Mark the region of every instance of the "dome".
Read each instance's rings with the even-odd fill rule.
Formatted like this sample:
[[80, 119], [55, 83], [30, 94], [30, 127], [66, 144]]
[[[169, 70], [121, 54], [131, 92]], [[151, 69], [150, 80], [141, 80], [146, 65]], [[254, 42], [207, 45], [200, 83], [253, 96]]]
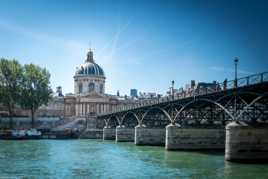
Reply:
[[103, 77], [105, 76], [104, 73], [103, 69], [97, 64], [94, 61], [93, 56], [93, 52], [90, 50], [87, 55], [87, 58], [84, 64], [83, 64], [79, 67], [78, 67], [76, 71], [76, 75], [87, 75], [92, 76], [90, 75], [99, 76], [103, 76]]
[[90, 63], [86, 62], [87, 63], [82, 64], [81, 67], [78, 68], [76, 72], [76, 75], [89, 75], [104, 76], [104, 72], [103, 70], [98, 64], [94, 63]]

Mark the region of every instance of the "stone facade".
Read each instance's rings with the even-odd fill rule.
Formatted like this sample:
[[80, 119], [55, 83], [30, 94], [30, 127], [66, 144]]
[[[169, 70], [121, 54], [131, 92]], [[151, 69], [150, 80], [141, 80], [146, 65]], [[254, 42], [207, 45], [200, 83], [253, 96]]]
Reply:
[[229, 161], [246, 162], [267, 162], [268, 160], [268, 124], [247, 124], [243, 122], [237, 123], [239, 122], [232, 122], [226, 126], [226, 138], [225, 155], [225, 159]]
[[[56, 117], [36, 117], [35, 120], [35, 127], [38, 129], [48, 128], [52, 128], [56, 126], [60, 123], [61, 119], [62, 118]], [[13, 117], [13, 129], [30, 129], [31, 127], [31, 118], [27, 117]], [[1, 117], [0, 120], [0, 129], [8, 129], [9, 127], [9, 123], [10, 119], [7, 117]]]
[[223, 128], [183, 128], [179, 126], [170, 124], [166, 128], [166, 141], [165, 148], [168, 150], [194, 150], [213, 149], [224, 149], [225, 145], [225, 129]]
[[133, 128], [128, 128], [117, 126], [116, 129], [116, 141], [119, 142], [134, 142], [135, 133], [135, 129]]
[[114, 128], [110, 128], [104, 127], [103, 130], [103, 140], [115, 140], [116, 136], [116, 129]]
[[[137, 101], [128, 99], [128, 100], [119, 97], [114, 95], [110, 95], [105, 93], [105, 80], [106, 78], [103, 70], [95, 61], [93, 57], [93, 52], [90, 50], [87, 55], [85, 62], [78, 67], [74, 76], [74, 94], [70, 93], [63, 96], [56, 96], [46, 105], [41, 106], [36, 113], [37, 116], [50, 117], [56, 116], [61, 117], [85, 117], [91, 113], [97, 114], [96, 115], [114, 111], [118, 109], [123, 109], [137, 104]], [[18, 107], [15, 111], [16, 116], [30, 116], [30, 112], [22, 109]], [[2, 115], [8, 115], [7, 110], [0, 106], [0, 111]]]
[[84, 139], [103, 139], [103, 129], [86, 129], [79, 137], [79, 138]]
[[149, 128], [141, 126], [136, 126], [135, 129], [135, 144], [138, 145], [158, 145], [162, 146], [165, 145], [165, 138], [166, 130], [164, 127], [163, 129], [159, 128]]

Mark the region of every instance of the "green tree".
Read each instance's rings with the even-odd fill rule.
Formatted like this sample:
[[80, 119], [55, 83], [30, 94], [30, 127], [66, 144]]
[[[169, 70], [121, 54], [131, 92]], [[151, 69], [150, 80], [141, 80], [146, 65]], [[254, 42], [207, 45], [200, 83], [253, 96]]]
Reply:
[[24, 66], [23, 77], [23, 82], [21, 104], [22, 107], [31, 111], [31, 123], [33, 128], [34, 126], [34, 119], [35, 113], [40, 106], [44, 104], [46, 105], [51, 98], [52, 96], [52, 90], [50, 86], [50, 76], [49, 72], [45, 69], [41, 68], [38, 66], [33, 64], [29, 64]]
[[0, 60], [0, 101], [4, 107], [5, 106], [8, 109], [9, 113], [10, 122], [9, 123], [10, 128], [13, 128], [13, 122], [14, 108], [16, 104], [18, 104], [20, 98], [21, 92], [22, 77], [23, 69], [21, 65], [15, 60], [10, 60], [2, 58]]

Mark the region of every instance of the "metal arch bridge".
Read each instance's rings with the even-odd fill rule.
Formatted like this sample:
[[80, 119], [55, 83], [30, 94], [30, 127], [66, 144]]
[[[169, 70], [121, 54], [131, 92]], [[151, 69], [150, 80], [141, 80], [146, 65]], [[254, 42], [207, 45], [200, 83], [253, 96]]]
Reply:
[[129, 128], [133, 128], [138, 125], [153, 128], [163, 128], [170, 123], [174, 124], [178, 124], [182, 126], [217, 126], [221, 127], [225, 125], [227, 121], [239, 121], [258, 122], [260, 123], [268, 121], [268, 72], [257, 74], [230, 81], [225, 81], [224, 83], [218, 84], [215, 89], [195, 90], [188, 96], [184, 95], [174, 99], [161, 102], [158, 100], [153, 100], [149, 102], [141, 104], [137, 106], [126, 109], [104, 114], [97, 116], [98, 120], [104, 121], [106, 127], [113, 128], [117, 126], [121, 126]]

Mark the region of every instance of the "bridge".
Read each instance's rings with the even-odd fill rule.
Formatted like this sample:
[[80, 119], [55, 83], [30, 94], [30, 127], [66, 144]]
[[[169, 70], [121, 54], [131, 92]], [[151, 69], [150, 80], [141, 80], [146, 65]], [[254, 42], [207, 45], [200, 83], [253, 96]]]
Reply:
[[190, 150], [225, 149], [225, 159], [231, 161], [268, 161], [268, 72], [257, 74], [217, 84], [213, 88], [199, 89], [193, 89], [189, 95], [184, 94], [160, 100], [158, 99], [147, 101], [135, 106], [100, 115], [97, 117], [99, 121], [104, 121], [105, 125], [103, 132], [103, 139], [108, 140], [135, 142], [136, 145], [163, 145], [168, 150]]

